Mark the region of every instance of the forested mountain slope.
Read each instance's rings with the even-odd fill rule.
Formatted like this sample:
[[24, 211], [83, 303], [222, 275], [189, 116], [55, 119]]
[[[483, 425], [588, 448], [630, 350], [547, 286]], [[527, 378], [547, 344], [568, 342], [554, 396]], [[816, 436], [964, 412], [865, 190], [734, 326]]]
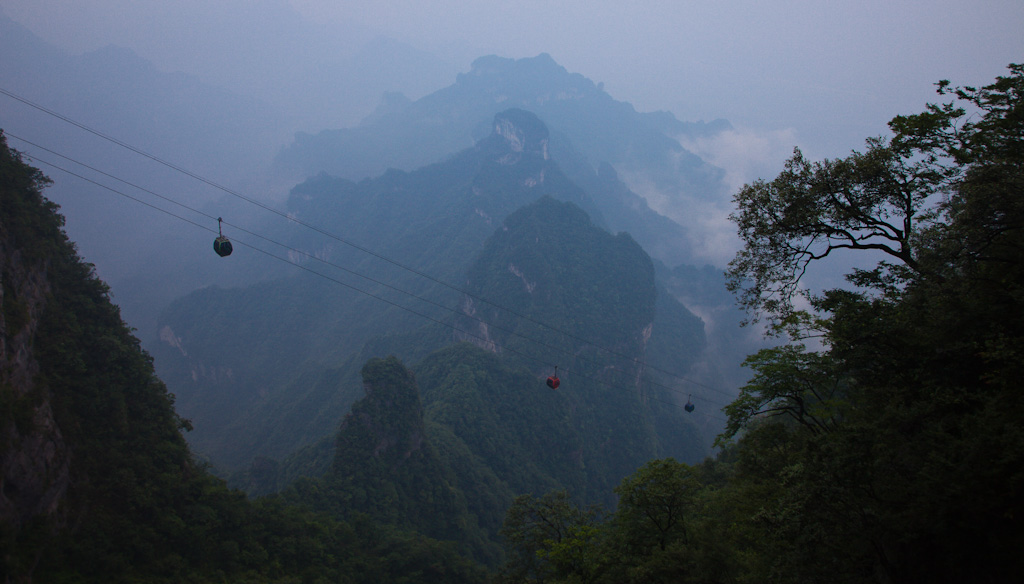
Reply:
[[181, 432], [189, 425], [173, 411], [173, 398], [154, 374], [152, 364], [109, 299], [107, 288], [78, 256], [62, 230], [63, 219], [40, 191], [50, 181], [10, 150], [0, 132], [0, 268], [3, 280], [0, 326], [0, 572], [5, 582], [159, 583], [244, 581], [251, 582], [338, 581], [377, 582], [411, 578], [423, 581], [481, 582], [484, 574], [446, 546], [412, 533], [398, 534], [367, 521], [351, 524], [283, 506], [276, 501], [248, 502], [242, 493], [231, 491], [193, 460]]
[[[558, 291], [561, 315], [542, 313], [537, 318], [552, 318], [579, 335], [607, 334], [587, 321], [622, 316], [644, 308], [649, 312], [630, 334], [638, 334], [653, 321], [655, 290], [650, 260], [634, 242], [628, 257], [594, 255], [586, 242], [603, 232], [591, 225], [584, 210], [599, 214], [588, 194], [567, 179], [549, 153], [548, 129], [531, 113], [511, 109], [495, 117], [491, 135], [476, 146], [442, 162], [408, 173], [396, 171], [355, 183], [321, 174], [292, 190], [290, 212], [365, 248], [358, 250], [337, 239], [292, 229], [284, 236], [292, 247], [309, 254], [294, 256], [305, 266], [322, 272], [329, 280], [306, 273], [237, 290], [205, 289], [173, 303], [161, 318], [161, 345], [154, 350], [161, 373], [179, 398], [179, 410], [196, 424], [191, 443], [224, 469], [243, 470], [258, 456], [280, 460], [301, 447], [331, 434], [351, 403], [360, 395], [357, 373], [367, 358], [393, 353], [412, 362], [458, 338], [449, 327], [459, 307], [461, 292], [439, 282], [465, 282], [467, 271], [493, 232], [508, 230], [500, 222], [513, 211], [546, 195], [571, 203], [531, 215], [563, 239], [546, 239], [531, 254], [554, 256], [566, 278], [549, 271], [538, 273]], [[658, 331], [670, 345], [674, 338], [689, 339], [670, 369], [683, 374], [703, 345], [702, 324], [676, 302], [664, 296], [665, 317], [677, 312], [687, 317], [671, 320], [685, 331]], [[598, 304], [575, 308], [572, 292], [583, 285], [606, 292], [591, 299]], [[648, 294], [642, 306], [613, 296], [625, 286]], [[621, 272], [648, 265], [641, 284]], [[609, 343], [637, 356], [636, 346], [610, 339]], [[383, 255], [415, 271], [379, 260]], [[353, 272], [372, 275], [374, 282], [352, 276]], [[368, 291], [372, 296], [356, 293], [349, 285]], [[581, 316], [564, 319], [578, 309]], [[505, 272], [505, 265], [487, 268]]]
[[[360, 512], [391, 525], [412, 527], [429, 536], [459, 542], [463, 552], [494, 567], [502, 557], [499, 533], [506, 510], [516, 495], [566, 489], [579, 501], [613, 506], [612, 489], [651, 458], [670, 456], [693, 461], [702, 459], [706, 447], [682, 407], [682, 397], [669, 386], [652, 383], [645, 367], [686, 370], [704, 344], [699, 321], [667, 295], [659, 294], [651, 260], [626, 233], [614, 236], [592, 225], [584, 212], [572, 204], [545, 197], [512, 213], [485, 243], [469, 274], [460, 314], [448, 339], [469, 341], [442, 347], [407, 367], [396, 357], [370, 359], [360, 371], [365, 394], [342, 420], [336, 441], [325, 441], [284, 463], [285, 474], [297, 465], [322, 470], [323, 478], [303, 479], [284, 492], [287, 500], [305, 503], [344, 519]], [[292, 481], [263, 468], [241, 479], [252, 492], [269, 492]], [[561, 363], [559, 388], [551, 389], [543, 381]], [[333, 461], [324, 469], [324, 450], [334, 448]]]

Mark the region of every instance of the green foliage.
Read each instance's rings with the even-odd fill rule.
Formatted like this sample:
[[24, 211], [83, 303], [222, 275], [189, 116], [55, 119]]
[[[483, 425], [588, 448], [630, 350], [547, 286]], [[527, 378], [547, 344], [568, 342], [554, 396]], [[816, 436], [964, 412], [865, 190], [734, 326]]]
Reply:
[[[24, 352], [39, 365], [31, 390], [18, 397], [9, 383], [0, 387], [0, 423], [28, 442], [36, 431], [48, 431], [53, 450], [68, 452], [69, 474], [52, 502], [57, 513], [26, 507], [12, 510], [26, 521], [0, 527], [2, 571], [6, 580], [64, 583], [279, 582], [482, 582], [484, 571], [459, 555], [455, 547], [415, 534], [396, 532], [358, 517], [349, 523], [284, 505], [274, 498], [251, 503], [241, 492], [229, 490], [192, 459], [181, 432], [189, 423], [175, 415], [172, 396], [154, 375], [152, 363], [109, 300], [107, 288], [78, 256], [60, 229], [62, 221], [38, 190], [48, 181], [4, 146], [0, 148], [2, 205], [0, 219], [0, 249], [5, 267], [17, 264], [12, 258], [32, 258], [31, 267], [45, 266], [45, 281], [38, 288], [48, 291], [36, 321], [20, 322], [19, 327], [33, 332]], [[14, 501], [19, 468], [8, 463], [18, 444], [7, 440], [2, 445], [5, 501]], [[36, 428], [35, 412], [52, 408], [54, 428]], [[4, 362], [4, 378], [25, 377], [21, 364]], [[18, 283], [4, 277], [4, 299], [12, 296]], [[46, 481], [62, 481], [56, 466]]]
[[681, 541], [684, 545], [690, 542], [686, 524], [691, 521], [689, 516], [695, 506], [695, 500], [700, 484], [693, 468], [669, 458], [650, 462], [624, 481], [615, 491], [619, 496], [619, 506], [616, 515], [617, 527], [629, 548], [649, 549], [656, 546], [662, 551], [666, 550], [667, 545], [675, 541]]
[[[526, 370], [513, 368], [494, 355], [464, 342], [439, 350], [416, 366], [416, 375], [422, 389], [427, 418], [435, 424], [444, 426], [472, 455], [477, 464], [484, 466], [502, 482], [504, 495], [499, 505], [487, 508], [488, 524], [493, 525], [492, 533], [497, 533], [501, 518], [514, 493], [541, 491], [567, 485], [577, 489], [585, 488], [585, 474], [580, 463], [583, 438], [569, 418], [567, 401], [564, 395], [552, 391]], [[476, 488], [466, 483], [466, 495], [473, 498]]]
[[[177, 482], [192, 471], [192, 463], [180, 430], [186, 423], [173, 412], [173, 398], [153, 374], [151, 360], [141, 349], [108, 297], [108, 288], [94, 276], [91, 266], [82, 262], [60, 229], [62, 221], [37, 189], [47, 181], [35, 169], [17, 168], [18, 162], [5, 148], [3, 229], [10, 254], [20, 253], [27, 258], [44, 258], [48, 292], [29, 347], [38, 365], [35, 402], [48, 402], [62, 439], [71, 454], [70, 485], [64, 503], [71, 523], [82, 525], [77, 537], [66, 539], [66, 545], [53, 550], [58, 560], [46, 562], [47, 566], [84, 565], [85, 557], [99, 573], [112, 573], [123, 566], [173, 562], [175, 553], [164, 552], [161, 539], [171, 533], [181, 536], [180, 521], [173, 509], [182, 492]], [[5, 280], [5, 291], [14, 290], [13, 283]]]
[[755, 371], [753, 378], [741, 390], [739, 397], [723, 409], [730, 419], [719, 443], [734, 436], [756, 417], [767, 415], [786, 415], [815, 434], [834, 430], [840, 413], [843, 394], [843, 379], [829, 355], [806, 351], [803, 345], [797, 344], [764, 349], [747, 358], [744, 364]]
[[[730, 420], [718, 458], [692, 468], [657, 460], [622, 482], [617, 513], [587, 537], [587, 553], [603, 566], [595, 581], [583, 570], [544, 576], [551, 582], [1010, 582], [1023, 573], [1024, 397], [1021, 386], [1024, 339], [1021, 181], [1024, 176], [1024, 66], [1011, 65], [1011, 74], [982, 89], [938, 87], [963, 103], [930, 106], [924, 114], [893, 119], [894, 138], [871, 146], [886, 172], [870, 175], [868, 161], [859, 155], [834, 163], [808, 166], [800, 157], [776, 181], [748, 187], [746, 195], [764, 196], [765, 207], [747, 206], [750, 245], [763, 235], [771, 250], [744, 250], [733, 265], [765, 278], [744, 281], [750, 308], [768, 310], [782, 331], [803, 339], [810, 331], [820, 336], [821, 349], [813, 353], [797, 342], [761, 351], [747, 359], [755, 374], [728, 410]], [[761, 293], [785, 291], [818, 252], [787, 254], [815, 241], [836, 243], [834, 227], [850, 227], [851, 201], [876, 214], [911, 218], [904, 233], [910, 256], [850, 275], [859, 290], [831, 290], [813, 298], [814, 313], [794, 313]], [[510, 556], [509, 574], [528, 565], [526, 556]], [[545, 541], [533, 558], [551, 558], [556, 546]], [[903, 212], [884, 209], [904, 200]], [[798, 225], [814, 227], [801, 235]]]
[[367, 361], [362, 373], [367, 395], [355, 404], [343, 423], [338, 435], [334, 465], [325, 480], [335, 494], [329, 504], [341, 507], [336, 511], [342, 518], [358, 511], [383, 522], [411, 527], [443, 539], [462, 539], [459, 534], [465, 526], [465, 502], [454, 489], [454, 477], [442, 463], [427, 436], [417, 387], [412, 374], [394, 357]]
[[45, 198], [41, 193], [52, 181], [39, 170], [25, 163], [18, 152], [8, 148], [6, 138], [0, 129], [0, 211], [5, 219], [4, 228], [6, 236], [14, 248], [20, 250], [28, 260], [44, 259], [68, 243], [62, 231], [63, 219], [57, 212], [58, 206]]
[[721, 486], [736, 477], [733, 465], [709, 461], [699, 466], [689, 466], [670, 459], [652, 461], [624, 480], [616, 490], [619, 496], [618, 511], [604, 518], [598, 508], [580, 509], [565, 491], [552, 491], [540, 497], [520, 496], [510, 507], [503, 530], [508, 558], [499, 578], [500, 582], [567, 582], [604, 583], [639, 582], [737, 582], [749, 571], [759, 543], [753, 524], [745, 515], [755, 504], [738, 489], [722, 490]]
[[[774, 460], [782, 490], [766, 494], [760, 525], [770, 536], [772, 559], [764, 568], [776, 579], [850, 581], [1005, 581], [1021, 571], [1021, 473], [1024, 451], [1020, 373], [1024, 333], [1022, 296], [1024, 137], [1024, 67], [1011, 65], [1010, 74], [981, 89], [938, 87], [941, 95], [953, 94], [959, 103], [932, 105], [921, 115], [896, 117], [890, 125], [896, 135], [888, 142], [873, 141], [871, 149], [889, 168], [873, 186], [870, 199], [849, 199], [856, 189], [833, 189], [815, 205], [796, 209], [858, 209], [862, 218], [898, 217], [904, 225], [888, 239], [900, 245], [884, 250], [902, 263], [856, 272], [849, 278], [861, 291], [831, 290], [813, 299], [813, 328], [823, 335], [824, 350], [807, 354], [799, 344], [763, 351], [748, 360], [756, 376], [730, 408], [729, 435], [750, 428], [739, 446], [749, 460]], [[792, 252], [818, 239], [833, 242], [836, 226], [850, 226], [834, 213], [827, 224], [816, 219], [793, 222], [788, 193], [815, 193], [807, 174], [789, 169], [773, 182], [746, 188], [747, 202], [768, 198], [767, 205], [743, 205], [739, 218], [748, 245], [733, 264], [734, 287], [742, 288], [741, 301], [779, 317], [788, 315], [780, 303], [808, 263], [828, 253]], [[762, 420], [764, 414], [782, 409], [803, 424], [782, 433]], [[850, 201], [904, 201], [900, 211]], [[799, 265], [778, 271], [783, 248]], [[857, 154], [842, 163], [862, 168], [865, 160]], [[839, 168], [823, 162], [814, 172]], [[852, 248], [870, 248], [854, 237]], [[765, 292], [784, 292], [769, 301]], [[810, 169], [799, 157], [792, 163]]]
[[[493, 508], [469, 504], [453, 469], [472, 472], [478, 469], [458, 453], [449, 452], [460, 445], [451, 443], [442, 426], [428, 433], [415, 379], [396, 357], [368, 360], [362, 372], [366, 396], [354, 404], [351, 412], [343, 421], [336, 440], [335, 456], [330, 470], [324, 477], [301, 479], [282, 494], [286, 500], [313, 508], [345, 521], [360, 516], [400, 529], [410, 530], [453, 543], [459, 553], [492, 563], [500, 559], [500, 552], [480, 526], [477, 512], [493, 513]], [[466, 485], [466, 492], [479, 485]]]
[[584, 510], [571, 503], [567, 491], [551, 491], [538, 498], [527, 494], [517, 497], [509, 508], [501, 533], [506, 542], [510, 558], [501, 576], [502, 582], [540, 582], [563, 579], [571, 575], [582, 576], [582, 581], [591, 581], [600, 564], [591, 553], [597, 530], [596, 526], [598, 510], [594, 508]]
[[[285, 498], [346, 519], [360, 513], [394, 526], [411, 527], [429, 536], [457, 541], [461, 551], [490, 566], [498, 566], [504, 558], [496, 542], [504, 514], [516, 494], [569, 487], [589, 500], [609, 498], [600, 490], [620, 477], [608, 462], [609, 440], [593, 442], [587, 438], [597, 427], [603, 436], [641, 437], [650, 429], [611, 420], [623, 413], [586, 400], [586, 388], [550, 391], [535, 375], [473, 345], [462, 343], [432, 353], [415, 367], [415, 378], [394, 358], [368, 360], [363, 372], [367, 396], [354, 404], [339, 433], [333, 469], [322, 479], [304, 479], [285, 492]], [[589, 545], [578, 542], [552, 551], [551, 562], [583, 562], [577, 553], [588, 553]], [[655, 449], [647, 445], [619, 463], [636, 468]], [[581, 541], [590, 541], [589, 531], [576, 534]]]
[[[787, 161], [784, 172], [771, 182], [760, 180], [741, 189], [734, 198], [737, 210], [729, 217], [736, 223], [744, 246], [730, 263], [728, 288], [738, 293], [739, 302], [756, 318], [763, 314], [774, 324], [786, 319], [792, 310], [792, 298], [799, 293], [799, 283], [809, 264], [823, 259], [838, 250], [875, 250], [894, 258], [913, 271], [920, 271], [919, 254], [915, 249], [916, 234], [934, 218], [934, 210], [929, 203], [933, 195], [946, 189], [956, 173], [933, 152], [922, 152], [919, 144], [897, 137], [890, 141], [880, 138], [868, 139], [865, 153], [854, 152], [847, 158], [813, 163], [805, 159], [799, 150]], [[948, 118], [942, 127], [949, 128]]]

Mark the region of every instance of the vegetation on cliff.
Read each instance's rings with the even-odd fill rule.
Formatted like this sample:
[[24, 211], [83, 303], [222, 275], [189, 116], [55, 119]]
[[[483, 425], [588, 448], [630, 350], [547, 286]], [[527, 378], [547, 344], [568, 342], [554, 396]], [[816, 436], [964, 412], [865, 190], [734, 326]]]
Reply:
[[[3, 528], [0, 534], [4, 578], [11, 582], [214, 582], [242, 580], [256, 582], [334, 581], [379, 582], [410, 578], [420, 581], [479, 581], [482, 573], [448, 546], [412, 533], [401, 533], [358, 518], [349, 523], [289, 507], [273, 499], [251, 502], [242, 493], [230, 490], [193, 460], [181, 432], [190, 425], [173, 411], [173, 398], [154, 374], [152, 364], [108, 297], [108, 290], [61, 232], [62, 218], [40, 192], [48, 181], [2, 141], [0, 147], [0, 246], [3, 250], [4, 347], [0, 409], [3, 480]], [[48, 440], [50, 468], [37, 469], [26, 463], [24, 451], [41, 434]], [[26, 296], [25, 278], [38, 278], [37, 295]], [[17, 346], [28, 358], [14, 359], [5, 350]]]
[[[869, 139], [866, 150], [839, 160], [812, 163], [797, 152], [777, 179], [750, 184], [738, 193], [736, 219], [746, 245], [731, 265], [732, 282], [742, 301], [791, 343], [760, 351], [747, 360], [755, 375], [725, 412], [730, 416], [719, 457], [693, 467], [667, 460], [653, 461], [618, 486], [618, 508], [606, 518], [567, 503], [557, 494], [517, 499], [505, 523], [510, 555], [502, 579], [508, 582], [1010, 582], [1024, 573], [1020, 551], [1024, 546], [1024, 392], [1021, 387], [1024, 335], [1024, 65], [1011, 65], [1009, 74], [982, 88], [938, 86], [953, 101], [931, 106], [921, 114], [893, 118], [891, 139]], [[853, 289], [831, 290], [808, 297], [809, 312], [796, 309], [801, 273], [825, 255], [844, 249], [881, 251], [890, 256], [871, 270], [856, 270], [849, 277]]]

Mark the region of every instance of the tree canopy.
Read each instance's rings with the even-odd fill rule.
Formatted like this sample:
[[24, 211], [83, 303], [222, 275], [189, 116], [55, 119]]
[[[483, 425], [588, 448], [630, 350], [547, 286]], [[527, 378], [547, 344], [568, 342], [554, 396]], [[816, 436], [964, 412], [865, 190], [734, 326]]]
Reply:
[[[741, 443], [766, 430], [767, 415], [782, 412], [792, 415], [789, 443], [794, 446], [779, 534], [795, 521], [803, 525], [801, 539], [816, 525], [819, 543], [840, 551], [848, 566], [871, 565], [863, 578], [903, 582], [927, 574], [937, 582], [965, 578], [996, 582], [1021, 569], [1014, 550], [1023, 546], [1019, 465], [1024, 464], [1024, 409], [1020, 382], [1024, 351], [1024, 279], [1021, 267], [1024, 251], [1024, 66], [1013, 64], [1007, 75], [979, 89], [938, 83], [939, 94], [953, 101], [929, 105], [924, 112], [891, 120], [892, 138], [868, 140], [868, 150], [839, 161], [808, 163], [798, 152], [776, 180], [749, 185], [737, 195], [736, 220], [745, 245], [730, 265], [730, 284], [743, 304], [797, 338], [814, 330], [824, 344], [819, 352], [795, 344], [764, 350], [747, 360], [755, 375], [725, 412], [730, 416], [726, 437], [747, 433]], [[870, 270], [855, 270], [847, 277], [854, 287], [809, 296], [814, 314], [796, 312], [791, 304], [807, 266], [842, 248], [881, 251], [889, 256]], [[815, 561], [796, 547], [781, 555], [804, 569]]]
[[[809, 162], [798, 148], [786, 163], [784, 171], [771, 181], [759, 180], [742, 188], [734, 197], [736, 211], [731, 215], [744, 245], [729, 265], [728, 284], [755, 319], [763, 315], [776, 324], [789, 316], [802, 279], [810, 264], [841, 250], [873, 250], [884, 255], [885, 261], [897, 263], [899, 277], [944, 277], [920, 258], [927, 251], [929, 232], [946, 227], [960, 203], [966, 172], [976, 181], [980, 166], [1003, 165], [1013, 153], [1014, 116], [1014, 98], [1020, 95], [1013, 78], [1021, 76], [1018, 64], [1009, 66], [1013, 74], [981, 89], [966, 87], [951, 91], [963, 103], [930, 104], [922, 114], [895, 117], [889, 124], [894, 136], [868, 138], [864, 152], [854, 151], [844, 159]], [[947, 80], [937, 84], [941, 95], [950, 92]], [[982, 120], [973, 121], [967, 110], [983, 112]]]
[[[1024, 65], [1010, 65], [1008, 74], [979, 89], [938, 83], [939, 94], [950, 101], [891, 121], [892, 137], [869, 140], [867, 150], [837, 161], [809, 162], [798, 151], [777, 178], [748, 185], [737, 196], [735, 219], [745, 245], [730, 266], [731, 286], [754, 318], [765, 317], [788, 342], [756, 353], [746, 360], [754, 375], [725, 411], [729, 418], [718, 457], [691, 468], [666, 460], [652, 462], [625, 479], [618, 489], [618, 509], [577, 543], [600, 569], [543, 572], [536, 582], [1009, 582], [1024, 572], [1024, 386], [1024, 188]], [[808, 295], [810, 311], [793, 308], [805, 270], [838, 249], [884, 253], [873, 269], [854, 269], [848, 276], [850, 287]], [[549, 541], [532, 558], [550, 558], [555, 546]]]

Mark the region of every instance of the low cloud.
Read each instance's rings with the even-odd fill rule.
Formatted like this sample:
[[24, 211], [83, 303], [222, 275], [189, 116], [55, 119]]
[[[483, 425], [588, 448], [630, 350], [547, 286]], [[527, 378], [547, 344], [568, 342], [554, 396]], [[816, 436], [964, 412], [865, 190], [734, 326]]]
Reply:
[[679, 142], [688, 150], [725, 171], [724, 182], [727, 188], [725, 195], [710, 198], [704, 193], [667, 193], [657, 188], [648, 178], [636, 174], [624, 173], [622, 177], [632, 190], [646, 199], [651, 208], [683, 225], [689, 232], [694, 264], [707, 263], [717, 266], [725, 266], [733, 257], [740, 246], [735, 226], [728, 218], [733, 209], [732, 196], [743, 186], [760, 178], [771, 180], [782, 170], [785, 160], [791, 156], [796, 140], [796, 130], [789, 129], [766, 132], [739, 128], [704, 137], [678, 137]]
[[726, 171], [725, 181], [730, 193], [734, 193], [746, 184], [762, 178], [768, 180], [774, 178], [783, 168], [785, 161], [793, 154], [793, 149], [797, 144], [796, 132], [793, 128], [764, 132], [748, 129], [741, 128], [724, 131], [707, 137], [681, 137], [677, 138], [684, 147], [708, 162]]

